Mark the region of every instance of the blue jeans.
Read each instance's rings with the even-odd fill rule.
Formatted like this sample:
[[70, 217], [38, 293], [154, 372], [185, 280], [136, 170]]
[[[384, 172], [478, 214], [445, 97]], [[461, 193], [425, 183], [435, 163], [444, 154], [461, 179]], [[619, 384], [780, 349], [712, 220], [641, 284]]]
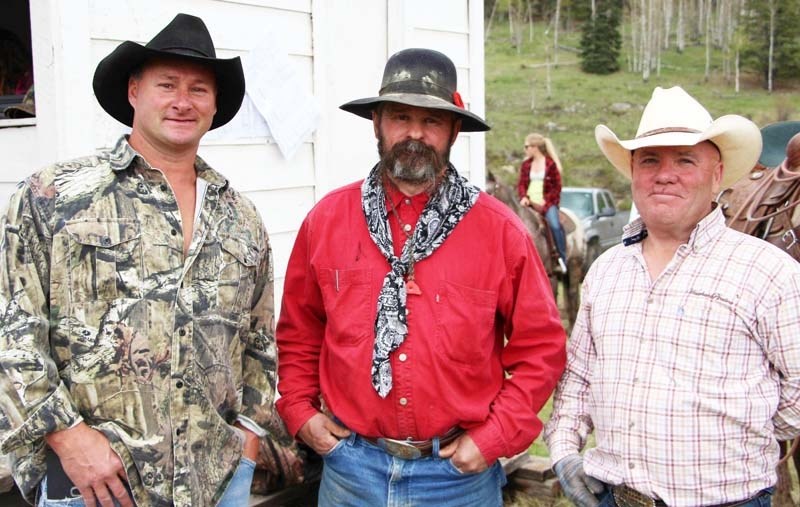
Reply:
[[[247, 458], [242, 458], [225, 492], [216, 507], [239, 507], [248, 505], [251, 485], [255, 467], [255, 463]], [[53, 500], [47, 499], [47, 493], [46, 476], [40, 487], [40, 493], [37, 507], [86, 507], [83, 499], [79, 496], [72, 498], [60, 500]], [[115, 501], [115, 507], [119, 507], [119, 504]]]
[[389, 507], [435, 505], [441, 507], [460, 506], [497, 507], [502, 506], [502, 486], [507, 482], [499, 461], [483, 472], [475, 474], [465, 474], [456, 469], [449, 459], [440, 458], [438, 439], [434, 441], [433, 453], [431, 457], [409, 460], [394, 457], [352, 432], [350, 437], [342, 440], [324, 457], [324, 465], [318, 500], [319, 507], [347, 506], [352, 507]]
[[[774, 488], [767, 488], [758, 495], [749, 501], [736, 507], [771, 507], [771, 496], [774, 491]], [[617, 507], [617, 504], [609, 487], [607, 485], [607, 491], [602, 496], [598, 507]]]
[[554, 205], [548, 208], [545, 213], [545, 218], [551, 231], [560, 257], [566, 264], [566, 245], [565, 234], [559, 220], [559, 207]]
[[217, 506], [218, 507], [239, 507], [248, 506], [251, 487], [256, 463], [247, 458], [242, 457], [238, 466], [233, 476]]

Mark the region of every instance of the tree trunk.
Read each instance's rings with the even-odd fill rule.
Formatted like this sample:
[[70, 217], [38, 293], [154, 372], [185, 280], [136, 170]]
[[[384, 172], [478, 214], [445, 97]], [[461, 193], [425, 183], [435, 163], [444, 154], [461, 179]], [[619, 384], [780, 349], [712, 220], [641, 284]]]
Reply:
[[711, 46], [711, 9], [712, 3], [710, 0], [706, 0], [706, 12], [705, 16], [706, 24], [705, 34], [706, 38], [706, 43], [705, 68], [704, 81], [708, 82], [710, 78], [710, 68]]
[[528, 14], [529, 28], [529, 42], [533, 42], [534, 36], [534, 20], [533, 5], [530, 0], [527, 5]]
[[664, 0], [664, 11], [663, 9], [664, 16], [663, 31], [662, 38], [663, 42], [662, 47], [664, 50], [669, 49], [670, 43], [670, 37], [672, 21], [673, 11], [673, 0]]
[[[554, 50], [553, 55], [553, 61], [555, 66], [559, 65], [558, 64], [558, 38], [559, 32], [560, 16], [561, 0], [556, 0], [555, 14], [554, 21], [554, 42], [553, 46]], [[549, 73], [549, 66], [548, 71]], [[548, 81], [549, 83], [549, 76]]]
[[678, 5], [676, 33], [676, 46], [679, 53], [683, 52], [685, 48], [685, 37], [684, 14], [684, 0], [678, 0]]
[[735, 56], [735, 92], [738, 94], [740, 90], [740, 71], [739, 67], [740, 55], [739, 49], [737, 46]]
[[775, 28], [775, 17], [777, 8], [775, 0], [769, 0], [770, 19], [769, 24], [769, 42], [768, 65], [768, 74], [767, 78], [768, 90], [771, 94], [773, 90], [773, 68]]
[[641, 28], [642, 50], [642, 78], [644, 82], [649, 81], [651, 61], [651, 47], [650, 40], [651, 34], [648, 29], [648, 15], [650, 10], [646, 1], [647, 0], [641, 0]]
[[488, 41], [492, 26], [492, 24], [497, 8], [498, 4], [500, 0], [495, 0], [491, 10], [489, 18], [485, 32], [485, 41]]

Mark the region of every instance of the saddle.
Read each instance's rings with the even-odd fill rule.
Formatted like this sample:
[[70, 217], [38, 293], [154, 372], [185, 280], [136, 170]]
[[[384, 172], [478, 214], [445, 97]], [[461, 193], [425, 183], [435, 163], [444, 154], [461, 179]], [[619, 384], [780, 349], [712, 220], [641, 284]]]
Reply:
[[722, 191], [718, 196], [717, 201], [721, 206], [729, 227], [765, 240], [789, 253], [796, 261], [800, 262], [800, 216], [796, 217], [800, 209], [796, 209], [800, 201], [800, 164], [790, 168], [789, 157], [781, 165], [773, 169], [757, 166], [751, 172], [749, 178], [743, 178], [730, 188]]

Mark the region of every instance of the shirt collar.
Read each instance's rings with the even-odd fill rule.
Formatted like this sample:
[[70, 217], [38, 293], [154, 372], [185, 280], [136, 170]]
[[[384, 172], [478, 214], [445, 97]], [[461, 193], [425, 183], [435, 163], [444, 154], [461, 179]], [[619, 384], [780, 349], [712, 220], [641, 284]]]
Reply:
[[[715, 203], [713, 203], [713, 210], [707, 215], [696, 225], [691, 234], [687, 243], [693, 250], [701, 248], [714, 240], [726, 226], [725, 219], [720, 207]], [[647, 229], [640, 216], [625, 226], [623, 230], [622, 242], [626, 247], [640, 242], [647, 237]]]
[[[109, 160], [110, 168], [115, 172], [119, 172], [127, 169], [138, 159], [143, 166], [148, 169], [152, 168], [148, 162], [129, 144], [127, 135], [123, 135], [118, 140], [109, 153]], [[200, 157], [196, 156], [194, 165], [198, 176], [208, 182], [210, 186], [222, 188], [228, 184], [228, 180], [212, 168]]]
[[384, 189], [386, 197], [387, 214], [393, 208], [397, 209], [404, 200], [410, 199], [412, 207], [419, 212], [423, 210], [430, 196], [427, 192], [422, 192], [414, 196], [407, 196], [400, 191], [396, 186], [386, 179], [384, 179]]

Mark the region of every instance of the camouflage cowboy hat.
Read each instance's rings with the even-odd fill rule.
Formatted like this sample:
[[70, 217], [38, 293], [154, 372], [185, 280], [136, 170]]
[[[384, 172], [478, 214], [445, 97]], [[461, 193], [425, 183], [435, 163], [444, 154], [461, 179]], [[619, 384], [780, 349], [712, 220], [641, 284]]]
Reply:
[[459, 116], [462, 122], [461, 131], [486, 131], [491, 128], [483, 119], [465, 109], [463, 102], [457, 90], [457, 75], [455, 65], [446, 55], [434, 50], [417, 48], [409, 48], [392, 55], [386, 63], [381, 86], [378, 96], [354, 100], [339, 107], [344, 110], [370, 120], [373, 109], [382, 102], [391, 102], [426, 108], [450, 111]]
[[239, 110], [245, 93], [245, 81], [240, 57], [225, 59], [217, 58], [213, 42], [206, 26], [201, 18], [180, 13], [145, 46], [127, 40], [121, 44], [98, 64], [93, 78], [93, 88], [98, 101], [105, 111], [125, 125], [132, 126], [134, 111], [128, 100], [127, 90], [130, 74], [148, 60], [155, 58], [176, 58], [189, 61], [211, 68], [215, 72], [217, 91], [216, 104], [217, 110], [210, 128], [214, 129], [228, 123]]

